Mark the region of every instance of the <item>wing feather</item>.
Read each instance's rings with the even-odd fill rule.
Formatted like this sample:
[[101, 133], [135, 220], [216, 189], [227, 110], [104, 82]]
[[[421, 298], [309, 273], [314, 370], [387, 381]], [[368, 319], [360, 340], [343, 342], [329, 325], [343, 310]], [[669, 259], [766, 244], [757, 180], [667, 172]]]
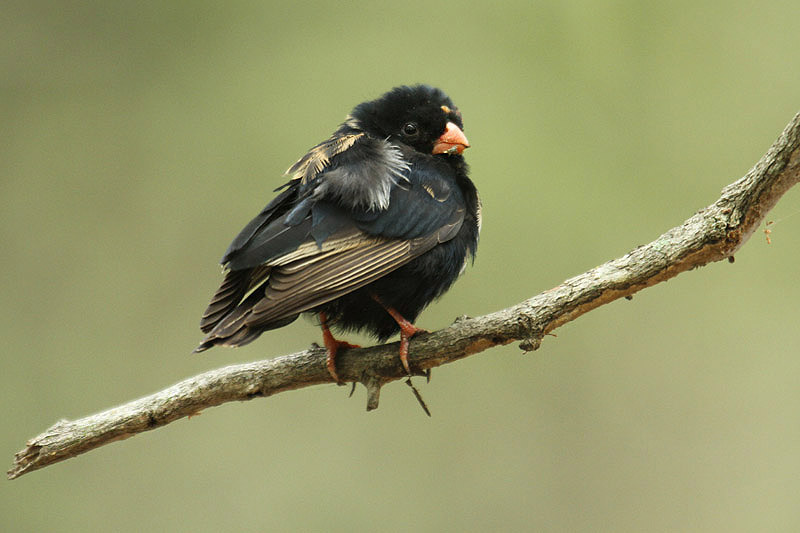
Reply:
[[301, 158], [290, 167], [286, 172], [294, 180], [300, 180], [303, 184], [312, 180], [327, 167], [330, 165], [330, 160], [339, 154], [349, 149], [360, 139], [366, 135], [363, 133], [336, 134], [327, 140], [313, 147]]
[[363, 286], [408, 262], [422, 252], [420, 249], [428, 249], [437, 243], [435, 239], [421, 239], [429, 242], [412, 243], [408, 241], [377, 239], [365, 240], [361, 247], [344, 250], [322, 261], [312, 262], [305, 268], [288, 271], [281, 267], [274, 269], [265, 285], [264, 297], [252, 307], [250, 316], [246, 321], [248, 328], [280, 319], [284, 316], [304, 312]]

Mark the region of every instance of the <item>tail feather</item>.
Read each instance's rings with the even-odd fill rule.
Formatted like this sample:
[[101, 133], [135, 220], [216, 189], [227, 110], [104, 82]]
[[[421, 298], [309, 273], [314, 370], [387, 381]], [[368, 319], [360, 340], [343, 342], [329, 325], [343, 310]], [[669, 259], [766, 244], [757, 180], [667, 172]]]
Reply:
[[236, 308], [233, 312], [222, 318], [214, 329], [210, 331], [193, 353], [199, 353], [216, 346], [238, 347], [248, 344], [253, 341], [266, 331], [279, 328], [289, 324], [297, 319], [299, 314], [288, 316], [267, 324], [260, 324], [255, 327], [251, 327], [246, 324], [246, 318], [249, 314], [249, 308], [244, 303]]
[[249, 270], [228, 271], [223, 281], [211, 300], [201, 319], [200, 328], [204, 333], [208, 333], [214, 329], [221, 320], [237, 306], [247, 289], [247, 278]]

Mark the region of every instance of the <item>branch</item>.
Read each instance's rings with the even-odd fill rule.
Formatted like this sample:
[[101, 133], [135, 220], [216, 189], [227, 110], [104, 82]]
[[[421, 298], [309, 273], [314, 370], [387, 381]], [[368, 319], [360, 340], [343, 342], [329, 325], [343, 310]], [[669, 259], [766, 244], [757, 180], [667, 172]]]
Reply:
[[[509, 308], [476, 318], [462, 317], [449, 327], [432, 333], [416, 335], [412, 340], [409, 360], [416, 373], [420, 373], [496, 346], [521, 341], [520, 347], [525, 351], [538, 349], [545, 334], [595, 308], [673, 277], [685, 271], [727, 258], [732, 262], [735, 251], [745, 243], [785, 192], [800, 180], [800, 113], [795, 116], [775, 143], [747, 175], [725, 188], [717, 201], [650, 243], [564, 282], [556, 287]], [[305, 351], [268, 360], [225, 367], [192, 377], [157, 393], [76, 421], [62, 420], [28, 442], [25, 448], [16, 454], [14, 465], [7, 475], [10, 479], [112, 442], [163, 426], [178, 419], [200, 413], [204, 409], [235, 400], [242, 401], [332, 381], [326, 367], [324, 349], [313, 348]], [[365, 384], [368, 390], [368, 410], [377, 408], [380, 390], [386, 383], [406, 377], [397, 355], [397, 342], [367, 348], [342, 351], [337, 357], [337, 369], [341, 380]]]

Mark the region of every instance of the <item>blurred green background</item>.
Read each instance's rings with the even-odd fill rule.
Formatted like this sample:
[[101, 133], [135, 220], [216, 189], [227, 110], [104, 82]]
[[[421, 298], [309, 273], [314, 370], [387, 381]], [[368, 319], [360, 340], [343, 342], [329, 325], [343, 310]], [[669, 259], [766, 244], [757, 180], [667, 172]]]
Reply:
[[[196, 323], [221, 277], [217, 261], [233, 236], [267, 202], [289, 164], [333, 130], [354, 105], [401, 83], [427, 82], [444, 88], [464, 113], [472, 174], [484, 202], [484, 229], [476, 263], [444, 298], [423, 314], [419, 326], [441, 328], [463, 313], [478, 316], [516, 303], [656, 237], [717, 198], [722, 187], [748, 172], [800, 107], [798, 6], [792, 2], [587, 2], [311, 2], [5, 2], [0, 17], [0, 243], [2, 250], [0, 433], [5, 464], [25, 441], [61, 418], [76, 418], [137, 398], [204, 370], [302, 350], [321, 337], [308, 319], [265, 335], [249, 347], [189, 355], [201, 337]], [[402, 383], [384, 388], [380, 410], [366, 414], [363, 387], [349, 400], [346, 389], [331, 385], [220, 407], [0, 485], [0, 531], [262, 531], [266, 530], [397, 531], [800, 531], [800, 330], [799, 326], [800, 192], [791, 190], [771, 215], [772, 245], [759, 231], [730, 264], [719, 262], [601, 308], [560, 329], [532, 355], [508, 345], [435, 370], [430, 385], [417, 381], [434, 415], [428, 420]]]

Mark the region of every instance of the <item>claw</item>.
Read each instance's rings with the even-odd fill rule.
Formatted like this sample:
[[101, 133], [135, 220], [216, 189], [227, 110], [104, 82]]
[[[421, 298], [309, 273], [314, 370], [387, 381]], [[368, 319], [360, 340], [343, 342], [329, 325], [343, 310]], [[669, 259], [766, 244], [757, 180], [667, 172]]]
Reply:
[[327, 315], [323, 312], [319, 312], [320, 323], [323, 333], [323, 342], [326, 348], [326, 364], [328, 372], [337, 384], [342, 385], [343, 383], [339, 378], [335, 366], [335, 360], [337, 352], [341, 348], [349, 349], [350, 348], [360, 348], [360, 346], [343, 341], [335, 339], [327, 324]]
[[398, 312], [394, 308], [384, 305], [378, 297], [373, 294], [372, 298], [384, 308], [392, 317], [397, 323], [400, 328], [401, 332], [399, 355], [403, 366], [409, 376], [411, 376], [411, 373], [408, 361], [408, 354], [410, 338], [419, 333], [427, 333], [427, 330], [417, 327], [405, 318]]

